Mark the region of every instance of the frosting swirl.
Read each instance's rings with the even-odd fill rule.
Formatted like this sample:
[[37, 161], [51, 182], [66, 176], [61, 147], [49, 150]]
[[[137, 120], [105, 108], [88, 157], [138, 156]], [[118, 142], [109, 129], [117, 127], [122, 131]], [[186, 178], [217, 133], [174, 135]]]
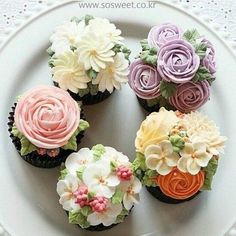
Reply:
[[172, 24], [167, 23], [160, 26], [154, 26], [150, 31], [148, 35], [148, 42], [151, 46], [155, 47], [159, 47], [170, 41], [177, 39], [181, 39], [180, 38], [182, 35], [182, 30], [178, 27]]
[[184, 83], [191, 80], [195, 75], [198, 69], [200, 64], [200, 60], [199, 56], [195, 52], [193, 46], [189, 43], [183, 40], [173, 40], [163, 45], [160, 49], [158, 57], [158, 64], [157, 68], [160, 74], [163, 79], [169, 82], [178, 83]]
[[203, 171], [201, 171], [197, 174], [196, 175], [192, 175], [188, 173], [185, 173], [180, 171], [176, 168], [174, 168], [168, 175], [162, 176], [164, 175], [159, 175], [157, 179], [158, 185], [163, 193], [168, 196], [175, 199], [186, 199], [192, 196], [198, 192], [201, 188], [203, 186], [204, 182], [205, 175]]
[[15, 111], [15, 124], [17, 128], [31, 143], [40, 148], [51, 149], [58, 148], [64, 146], [79, 126], [80, 116], [80, 109], [78, 105], [70, 96], [67, 92], [61, 89], [57, 88], [53, 86], [40, 86], [36, 88], [29, 91], [23, 95], [20, 100], [17, 104]]
[[215, 50], [212, 44], [209, 40], [205, 39], [204, 40], [203, 38], [202, 43], [206, 44], [207, 48], [205, 57], [202, 60], [201, 64], [209, 70], [212, 75], [215, 73], [216, 73], [216, 63], [215, 54]]
[[130, 86], [134, 91], [138, 97], [145, 99], [152, 99], [158, 97], [160, 94], [160, 84], [161, 78], [156, 68], [153, 66], [143, 63], [141, 59], [137, 59], [130, 65], [129, 84]]
[[178, 85], [177, 88], [176, 92], [173, 96], [169, 98], [169, 103], [175, 107], [177, 109], [182, 112], [189, 112], [195, 110], [196, 110], [204, 104], [206, 103], [210, 95], [209, 84], [206, 80], [197, 83], [191, 82], [192, 81], [182, 84]]

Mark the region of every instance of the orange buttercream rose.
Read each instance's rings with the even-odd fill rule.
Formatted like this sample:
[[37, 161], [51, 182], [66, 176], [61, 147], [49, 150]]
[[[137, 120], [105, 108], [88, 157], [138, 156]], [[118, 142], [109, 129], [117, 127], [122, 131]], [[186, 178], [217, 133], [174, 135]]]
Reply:
[[200, 190], [204, 183], [205, 176], [204, 171], [200, 171], [199, 173], [195, 175], [190, 175], [192, 174], [182, 172], [176, 168], [174, 168], [169, 174], [165, 175], [160, 175], [157, 177], [157, 181], [158, 185], [163, 193], [168, 196], [175, 199], [186, 199], [192, 196], [198, 192]]

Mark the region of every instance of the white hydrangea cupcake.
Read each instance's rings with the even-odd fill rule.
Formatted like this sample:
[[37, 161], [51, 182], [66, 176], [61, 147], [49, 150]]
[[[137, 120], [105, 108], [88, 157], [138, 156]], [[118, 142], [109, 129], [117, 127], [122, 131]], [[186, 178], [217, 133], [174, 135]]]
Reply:
[[82, 148], [79, 152], [71, 154], [65, 162], [65, 169], [61, 171], [61, 175], [57, 184], [57, 191], [60, 197], [59, 201], [63, 208], [68, 214], [70, 223], [76, 224], [82, 228], [93, 231], [99, 231], [111, 228], [117, 224], [122, 222], [132, 209], [133, 205], [139, 202], [139, 193], [141, 190], [142, 185], [138, 178], [133, 175], [132, 165], [129, 161], [128, 157], [117, 151], [111, 147], [105, 147], [99, 144], [93, 147], [91, 150], [87, 148]]
[[52, 77], [54, 84], [65, 90], [69, 91], [72, 96], [75, 100], [81, 101], [85, 104], [93, 104], [101, 101], [108, 97], [114, 90], [121, 90], [121, 85], [128, 82], [129, 66], [129, 60], [130, 50], [125, 47], [122, 42], [121, 30], [117, 29], [115, 25], [111, 23], [106, 19], [86, 15], [84, 18], [80, 19], [74, 17], [69, 21], [60, 26], [55, 29], [53, 34], [50, 39], [51, 45], [48, 51], [50, 57], [49, 64], [51, 68]]

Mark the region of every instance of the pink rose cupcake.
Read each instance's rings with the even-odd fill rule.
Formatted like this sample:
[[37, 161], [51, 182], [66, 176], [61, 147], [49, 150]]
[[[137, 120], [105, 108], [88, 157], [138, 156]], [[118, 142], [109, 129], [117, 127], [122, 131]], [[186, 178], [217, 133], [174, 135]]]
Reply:
[[216, 67], [215, 54], [215, 50], [211, 42], [199, 34], [196, 29], [184, 31], [177, 26], [172, 24], [161, 24], [163, 25], [153, 27], [150, 31], [146, 40], [141, 41], [142, 50], [136, 60], [131, 63], [129, 77], [129, 84], [135, 93], [141, 105], [149, 112], [158, 111], [161, 105], [168, 109], [178, 110], [185, 113], [197, 110], [209, 100], [210, 96], [210, 85], [215, 79]]
[[88, 122], [84, 120], [79, 104], [72, 99], [68, 92], [52, 86], [38, 86], [22, 95], [12, 108], [12, 111], [9, 116], [9, 130], [11, 139], [20, 155], [24, 160], [37, 167], [50, 168], [60, 165], [67, 157], [71, 153], [78, 150], [78, 144], [83, 136], [84, 132], [89, 126]]

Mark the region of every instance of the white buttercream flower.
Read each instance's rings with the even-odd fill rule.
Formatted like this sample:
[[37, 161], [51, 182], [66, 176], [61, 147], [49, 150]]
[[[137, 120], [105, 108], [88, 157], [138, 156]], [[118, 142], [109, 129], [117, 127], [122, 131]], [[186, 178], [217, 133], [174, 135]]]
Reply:
[[154, 170], [156, 170], [159, 174], [164, 175], [166, 175], [171, 172], [172, 168], [172, 167], [176, 166], [179, 159], [179, 155], [175, 152], [174, 153], [173, 148], [171, 142], [167, 140], [165, 140], [156, 145], [149, 145], [145, 150], [144, 154], [146, 158], [146, 165], [149, 169]]
[[188, 172], [193, 175], [195, 175], [200, 171], [201, 167], [206, 167], [208, 164], [213, 155], [207, 152], [207, 145], [203, 142], [195, 142], [193, 143], [186, 143], [184, 149], [179, 152], [181, 156], [181, 157], [178, 162], [177, 166], [180, 171], [184, 172]]
[[202, 114], [199, 112], [191, 112], [190, 114], [186, 114], [183, 119], [182, 123], [187, 129], [187, 134], [189, 137], [191, 141], [195, 141], [200, 140], [206, 143], [208, 152], [209, 152], [213, 155], [218, 155], [224, 151], [225, 143], [227, 139], [226, 137], [222, 136], [220, 136], [220, 133], [218, 128], [215, 123], [206, 116]]
[[80, 208], [79, 204], [76, 204], [75, 201], [76, 200], [74, 195], [73, 193], [78, 189], [79, 185], [78, 179], [74, 175], [70, 175], [70, 174], [66, 176], [64, 180], [60, 180], [57, 184], [57, 193], [59, 194], [60, 198], [59, 203], [60, 201], [60, 203], [66, 211], [75, 211], [79, 209], [81, 209]]
[[108, 160], [113, 162], [118, 166], [124, 165], [125, 166], [130, 166], [129, 158], [122, 153], [115, 150], [114, 148], [110, 147], [105, 147], [106, 152], [102, 155], [101, 160], [105, 160], [104, 161]]
[[130, 210], [132, 208], [133, 204], [135, 204], [139, 203], [139, 194], [142, 188], [142, 184], [141, 183], [137, 177], [133, 176], [131, 180], [129, 181], [124, 181], [122, 182], [120, 187], [122, 191], [123, 193], [124, 191], [123, 201], [124, 207], [128, 210]]
[[52, 44], [51, 46], [51, 50], [57, 55], [69, 50], [71, 46], [76, 47], [78, 46], [78, 43], [80, 39], [84, 32], [85, 28], [85, 23], [86, 22], [82, 21], [79, 23], [77, 23], [73, 21], [67, 21], [62, 25], [58, 27], [54, 30], [54, 34], [51, 36], [50, 40]]
[[71, 51], [67, 51], [62, 54], [59, 55], [53, 59], [53, 63], [54, 67], [52, 68], [53, 80], [53, 81], [57, 82], [62, 89], [71, 91], [74, 93], [78, 93], [79, 89], [86, 89], [87, 87], [87, 83], [91, 81], [91, 80], [87, 75], [83, 65], [78, 63], [78, 58], [77, 54]]
[[86, 70], [93, 69], [97, 72], [99, 73], [100, 69], [105, 69], [106, 67], [106, 63], [111, 62], [113, 62], [113, 57], [115, 54], [112, 50], [113, 46], [114, 48], [114, 43], [111, 42], [106, 36], [102, 35], [97, 35], [96, 33], [88, 31], [81, 39], [79, 44], [77, 48], [77, 52], [79, 57], [79, 62], [83, 63], [84, 66]]
[[129, 71], [128, 66], [129, 64], [127, 59], [126, 61], [124, 54], [122, 53], [117, 53], [117, 54], [114, 58], [114, 62], [110, 63], [107, 64], [106, 68], [101, 70], [97, 76], [96, 79], [92, 80], [93, 85], [94, 84], [98, 84], [98, 87], [99, 91], [103, 92], [107, 90], [111, 93], [113, 92], [114, 88], [120, 90], [121, 88], [121, 84], [123, 83], [127, 83], [128, 81], [128, 77]]
[[83, 148], [78, 151], [78, 152], [70, 154], [70, 156], [66, 159], [65, 166], [69, 173], [76, 175], [76, 170], [77, 172], [79, 168], [84, 167], [88, 165], [93, 162], [93, 157], [92, 153], [89, 148]]
[[108, 226], [113, 224], [114, 223], [115, 223], [117, 216], [121, 213], [122, 209], [122, 205], [120, 204], [112, 204], [109, 199], [109, 201], [106, 210], [102, 212], [93, 212], [92, 214], [88, 215], [87, 221], [93, 226], [97, 225], [102, 224], [105, 226]]
[[110, 199], [115, 192], [116, 186], [119, 185], [120, 181], [118, 177], [114, 174], [111, 172], [110, 161], [107, 161], [101, 160], [89, 165], [84, 171], [83, 176], [83, 181], [88, 187], [90, 191], [94, 192], [98, 195], [103, 196]]
[[120, 41], [124, 40], [122, 39], [124, 38], [120, 36], [121, 34], [121, 30], [117, 29], [115, 25], [112, 23], [110, 23], [108, 19], [100, 18], [95, 18], [90, 20], [87, 29], [93, 32], [96, 32], [96, 34], [104, 35], [109, 38], [110, 41], [116, 43], [121, 43]]

